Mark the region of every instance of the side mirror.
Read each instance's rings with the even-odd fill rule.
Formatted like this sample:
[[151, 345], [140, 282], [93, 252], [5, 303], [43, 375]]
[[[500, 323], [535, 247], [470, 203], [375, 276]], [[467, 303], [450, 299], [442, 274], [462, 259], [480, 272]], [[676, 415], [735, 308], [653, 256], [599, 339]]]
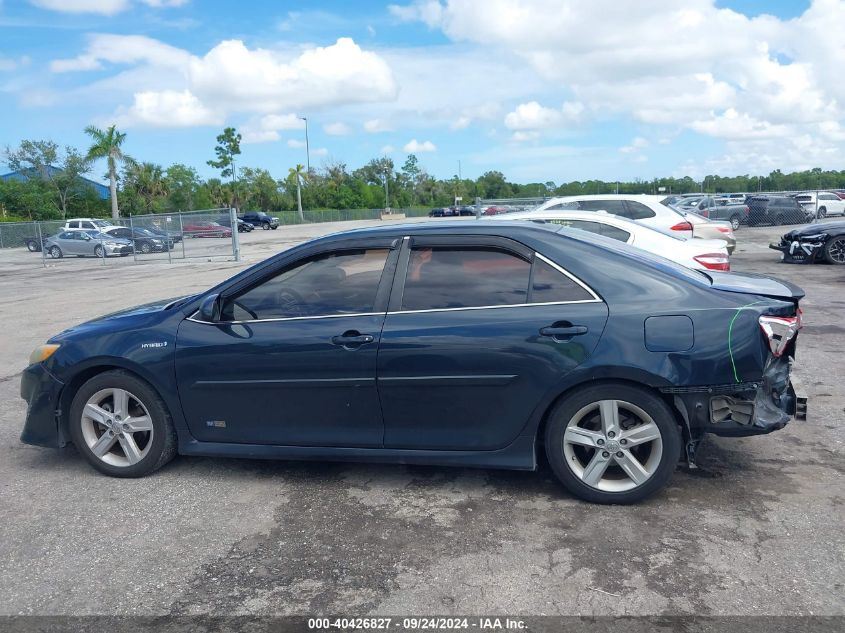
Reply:
[[83, 240], [87, 241], [91, 241], [93, 238], [87, 233], [82, 233]]
[[217, 294], [213, 294], [204, 298], [201, 303], [198, 312], [201, 320], [207, 322], [216, 322], [220, 320], [220, 296]]

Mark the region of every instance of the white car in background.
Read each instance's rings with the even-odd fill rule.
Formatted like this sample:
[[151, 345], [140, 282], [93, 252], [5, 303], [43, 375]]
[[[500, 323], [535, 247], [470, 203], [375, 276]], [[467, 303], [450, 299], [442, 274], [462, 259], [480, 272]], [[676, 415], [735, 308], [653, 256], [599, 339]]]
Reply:
[[676, 233], [657, 229], [601, 211], [596, 212], [584, 211], [570, 211], [562, 209], [515, 213], [497, 216], [498, 219], [546, 222], [562, 225], [612, 238], [661, 256], [692, 269], [726, 271], [730, 271], [729, 254], [723, 241], [685, 238]]
[[683, 213], [660, 203], [662, 196], [642, 194], [601, 194], [591, 195], [558, 197], [552, 198], [533, 210], [535, 212], [565, 210], [594, 212], [601, 211], [639, 223], [661, 231], [669, 231], [684, 238], [693, 238], [723, 240], [731, 253], [737, 243], [729, 222], [715, 222], [694, 213]]
[[841, 199], [835, 194], [824, 192], [809, 192], [796, 195], [794, 197], [806, 212], [809, 218], [823, 218], [828, 216], [845, 215], [845, 200]]

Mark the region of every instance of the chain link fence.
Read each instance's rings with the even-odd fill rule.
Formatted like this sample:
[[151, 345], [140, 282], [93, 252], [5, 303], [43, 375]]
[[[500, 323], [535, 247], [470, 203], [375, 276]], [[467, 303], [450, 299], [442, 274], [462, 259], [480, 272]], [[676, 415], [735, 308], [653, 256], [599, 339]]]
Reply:
[[240, 259], [238, 233], [230, 228], [233, 223], [238, 226], [233, 209], [211, 209], [200, 211], [132, 216], [114, 221], [107, 219], [81, 219], [41, 221], [21, 223], [0, 223], [0, 262], [8, 265], [37, 263], [45, 266], [72, 265], [83, 266], [92, 264], [105, 266], [149, 260], [169, 261], [197, 259], [218, 260]]

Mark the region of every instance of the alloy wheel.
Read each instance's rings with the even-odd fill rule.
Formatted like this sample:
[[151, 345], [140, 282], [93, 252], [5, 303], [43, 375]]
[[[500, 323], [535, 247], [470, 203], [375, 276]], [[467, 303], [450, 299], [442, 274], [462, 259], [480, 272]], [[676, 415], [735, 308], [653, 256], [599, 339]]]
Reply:
[[652, 418], [642, 409], [628, 402], [620, 400], [600, 400], [581, 408], [568, 423], [563, 438], [563, 448], [565, 461], [570, 470], [586, 485], [605, 492], [623, 492], [632, 490], [646, 483], [657, 471], [663, 453], [663, 438], [659, 428]]
[[731, 225], [733, 230], [738, 230], [740, 227], [740, 222], [739, 218], [735, 217], [731, 218]]
[[123, 389], [112, 388], [98, 391], [88, 399], [82, 411], [81, 428], [83, 438], [91, 452], [104, 463], [118, 467], [126, 467], [136, 464], [146, 456], [152, 446], [153, 432], [152, 420], [146, 407], [135, 395]]
[[845, 264], [845, 238], [839, 237], [841, 238], [836, 238], [832, 241], [827, 250], [830, 259], [839, 264]]

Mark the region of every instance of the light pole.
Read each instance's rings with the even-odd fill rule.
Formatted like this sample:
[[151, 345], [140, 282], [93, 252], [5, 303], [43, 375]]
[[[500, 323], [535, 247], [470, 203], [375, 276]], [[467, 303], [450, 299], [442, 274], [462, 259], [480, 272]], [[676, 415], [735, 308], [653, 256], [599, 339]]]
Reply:
[[311, 174], [310, 173], [310, 150], [308, 132], [308, 121], [306, 117], [298, 117], [305, 122], [305, 129], [306, 151], [306, 165], [307, 173]]

